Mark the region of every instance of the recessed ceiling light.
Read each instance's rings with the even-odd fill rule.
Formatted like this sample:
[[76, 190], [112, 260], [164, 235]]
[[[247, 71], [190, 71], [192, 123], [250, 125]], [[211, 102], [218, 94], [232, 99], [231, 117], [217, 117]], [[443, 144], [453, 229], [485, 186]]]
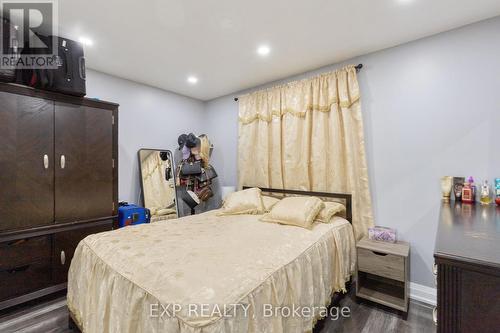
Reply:
[[79, 40], [79, 42], [83, 44], [85, 46], [92, 46], [93, 44], [93, 42], [90, 38], [86, 37], [80, 37]]
[[187, 79], [188, 82], [192, 84], [196, 84], [198, 82], [198, 78], [194, 76], [189, 76]]
[[261, 45], [263, 46], [259, 46], [257, 50], [257, 53], [262, 56], [267, 56], [270, 52], [270, 48], [266, 45]]

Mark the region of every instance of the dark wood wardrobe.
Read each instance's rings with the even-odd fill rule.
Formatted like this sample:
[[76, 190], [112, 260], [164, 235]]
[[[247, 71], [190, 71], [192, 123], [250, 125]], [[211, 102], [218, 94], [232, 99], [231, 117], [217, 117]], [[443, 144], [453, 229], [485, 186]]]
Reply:
[[117, 223], [118, 169], [118, 104], [43, 91], [12, 84], [0, 84], [0, 310], [66, 288], [67, 274], [72, 257], [79, 241], [91, 234], [109, 230]]

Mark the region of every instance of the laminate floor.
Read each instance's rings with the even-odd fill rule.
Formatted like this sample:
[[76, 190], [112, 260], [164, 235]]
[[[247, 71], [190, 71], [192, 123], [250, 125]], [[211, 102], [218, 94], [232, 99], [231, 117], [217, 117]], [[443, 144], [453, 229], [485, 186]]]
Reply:
[[335, 321], [335, 312], [333, 317], [329, 316], [317, 323], [314, 333], [339, 333], [343, 332], [378, 333], [432, 333], [436, 332], [436, 327], [432, 318], [433, 306], [410, 300], [409, 311], [405, 320], [400, 312], [371, 302], [355, 298], [354, 286], [348, 294], [339, 302], [339, 309], [346, 307], [350, 309], [350, 315], [345, 317], [340, 316]]
[[[406, 320], [396, 311], [366, 301], [355, 302], [354, 287], [340, 302], [338, 308], [349, 307], [349, 316], [340, 316], [335, 320], [335, 310], [332, 315], [317, 323], [314, 333], [352, 332], [371, 333], [410, 332], [435, 333], [436, 328], [432, 320], [432, 307], [416, 302], [411, 302], [408, 315]], [[5, 333], [19, 332], [26, 333], [73, 333], [73, 330], [68, 329], [68, 313], [65, 296], [61, 294], [55, 297], [48, 298], [16, 307], [7, 311], [0, 312], [0, 332]]]

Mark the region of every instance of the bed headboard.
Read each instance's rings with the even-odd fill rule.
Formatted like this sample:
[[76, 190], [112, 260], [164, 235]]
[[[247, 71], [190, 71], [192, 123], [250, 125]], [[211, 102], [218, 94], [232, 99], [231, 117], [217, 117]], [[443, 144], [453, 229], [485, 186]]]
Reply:
[[[283, 194], [288, 194], [308, 196], [312, 196], [321, 197], [341, 199], [345, 201], [346, 211], [346, 219], [352, 224], [352, 194], [338, 193], [318, 192], [297, 190], [277, 189], [265, 188], [259, 187], [262, 192], [274, 193]], [[244, 189], [252, 188], [252, 186], [243, 186], [243, 190]]]

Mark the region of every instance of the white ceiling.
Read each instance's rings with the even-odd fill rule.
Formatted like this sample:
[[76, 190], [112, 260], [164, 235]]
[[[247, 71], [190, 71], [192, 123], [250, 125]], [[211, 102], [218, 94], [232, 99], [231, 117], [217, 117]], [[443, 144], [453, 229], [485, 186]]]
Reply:
[[[140, 1], [120, 0], [59, 0], [59, 18], [62, 34], [71, 39], [86, 36], [93, 40], [93, 46], [86, 48], [87, 66], [93, 69], [199, 99], [206, 100], [333, 63], [451, 29], [500, 14], [500, 0], [245, 0], [144, 0]], [[255, 51], [260, 44], [270, 45], [271, 53], [263, 59]], [[200, 80], [195, 86], [186, 81], [191, 74]]]

